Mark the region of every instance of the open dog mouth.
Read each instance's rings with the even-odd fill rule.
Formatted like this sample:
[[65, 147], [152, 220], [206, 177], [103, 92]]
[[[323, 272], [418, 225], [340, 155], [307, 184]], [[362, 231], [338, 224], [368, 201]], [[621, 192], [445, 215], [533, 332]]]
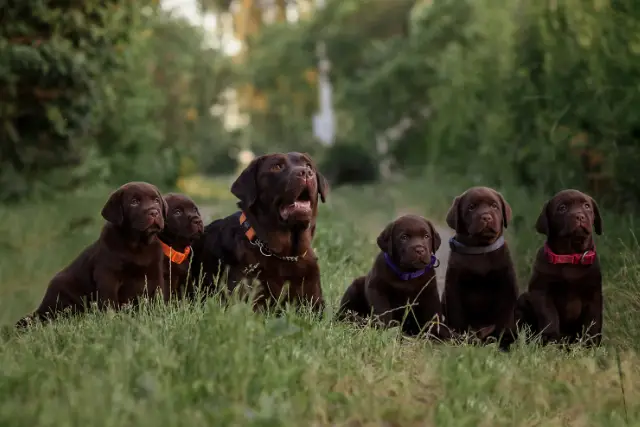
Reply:
[[286, 205], [280, 206], [280, 214], [283, 220], [287, 220], [290, 216], [296, 216], [301, 214], [306, 215], [311, 213], [311, 196], [308, 188], [305, 188], [300, 194], [293, 203]]

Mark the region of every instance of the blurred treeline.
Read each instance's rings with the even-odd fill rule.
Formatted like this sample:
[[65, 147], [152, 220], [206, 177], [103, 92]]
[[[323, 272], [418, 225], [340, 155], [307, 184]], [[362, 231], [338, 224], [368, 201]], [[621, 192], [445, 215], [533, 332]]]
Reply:
[[[87, 1], [58, 16], [38, 7], [10, 10], [2, 28], [0, 64], [0, 94], [11, 101], [2, 101], [0, 196], [21, 195], [36, 182], [44, 186], [77, 182], [87, 176], [109, 181], [133, 176], [170, 182], [187, 172], [225, 173], [234, 169], [233, 151], [246, 146], [259, 153], [272, 150], [306, 150], [320, 157], [326, 173], [336, 181], [376, 176], [379, 170], [419, 171], [427, 164], [438, 163], [442, 169], [466, 174], [490, 185], [512, 180], [524, 186], [552, 191], [569, 185], [588, 190], [610, 204], [626, 209], [640, 201], [640, 85], [640, 3], [629, 0], [436, 0], [328, 0], [326, 9], [318, 11], [312, 0], [201, 0], [198, 7], [228, 23], [235, 38], [245, 42], [243, 51], [231, 58], [222, 54], [218, 46], [202, 47], [202, 31], [166, 14], [154, 2], [115, 0], [106, 3]], [[336, 145], [326, 150], [313, 138], [311, 117], [318, 109], [316, 42], [325, 41], [330, 60], [337, 128]], [[223, 128], [221, 116], [208, 113], [214, 104], [227, 112], [231, 98], [248, 123], [231, 132]]]

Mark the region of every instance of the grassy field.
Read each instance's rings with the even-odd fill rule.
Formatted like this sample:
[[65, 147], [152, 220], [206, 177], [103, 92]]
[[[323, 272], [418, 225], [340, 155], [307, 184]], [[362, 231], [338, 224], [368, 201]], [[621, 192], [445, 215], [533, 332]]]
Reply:
[[[19, 337], [8, 331], [10, 325], [37, 305], [49, 278], [95, 238], [102, 222], [99, 212], [108, 190], [68, 195], [52, 203], [0, 209], [0, 325], [7, 326], [0, 340], [0, 426], [207, 426], [218, 425], [285, 426], [640, 426], [640, 359], [635, 352], [640, 346], [640, 259], [633, 220], [604, 212], [605, 234], [596, 241], [605, 269], [605, 346], [599, 350], [563, 352], [519, 344], [507, 355], [492, 347], [450, 346], [399, 338], [395, 330], [358, 329], [326, 319], [318, 322], [292, 314], [279, 319], [255, 315], [242, 303], [223, 309], [214, 300], [200, 306], [177, 304], [167, 307], [152, 304], [140, 313], [107, 313], [39, 328]], [[384, 223], [403, 210], [419, 211], [441, 224], [452, 197], [474, 182], [431, 174], [419, 180], [336, 190], [322, 207], [315, 246], [321, 261], [323, 286], [332, 312], [351, 279], [367, 270], [376, 251], [375, 237]], [[516, 215], [507, 235], [515, 253], [519, 275], [525, 286], [531, 257], [543, 238], [532, 230], [543, 199], [507, 187], [502, 189]], [[226, 215], [235, 209], [226, 182], [215, 182], [199, 201], [213, 215]]]

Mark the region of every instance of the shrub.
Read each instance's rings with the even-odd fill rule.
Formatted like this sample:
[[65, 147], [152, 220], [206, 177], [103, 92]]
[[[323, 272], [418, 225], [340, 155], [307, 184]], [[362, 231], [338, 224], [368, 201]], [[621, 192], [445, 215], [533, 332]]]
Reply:
[[376, 156], [372, 154], [370, 150], [361, 145], [347, 142], [339, 142], [327, 149], [319, 168], [329, 181], [331, 185], [335, 187], [346, 184], [355, 184], [373, 182], [379, 179], [379, 173], [378, 164]]

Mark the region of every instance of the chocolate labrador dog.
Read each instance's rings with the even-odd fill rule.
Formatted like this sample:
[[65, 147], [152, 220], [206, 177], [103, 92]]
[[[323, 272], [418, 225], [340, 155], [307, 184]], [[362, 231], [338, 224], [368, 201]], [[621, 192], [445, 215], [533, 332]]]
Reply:
[[446, 218], [447, 224], [456, 232], [450, 243], [451, 253], [446, 273], [443, 299], [445, 310], [445, 321], [450, 328], [459, 333], [470, 331], [482, 340], [492, 337], [499, 340], [502, 348], [508, 347], [515, 337], [514, 310], [518, 295], [517, 283], [513, 263], [503, 233], [512, 217], [511, 208], [500, 193], [488, 187], [472, 187], [454, 199]]
[[85, 311], [88, 303], [96, 303], [99, 308], [111, 307], [117, 309], [127, 303], [135, 303], [137, 299], [145, 295], [154, 296], [158, 291], [162, 292], [163, 281], [162, 266], [162, 247], [157, 237], [164, 227], [167, 210], [167, 205], [157, 188], [149, 183], [141, 182], [129, 182], [111, 194], [102, 211], [102, 216], [106, 221], [99, 238], [82, 252], [71, 264], [55, 275], [49, 284], [41, 304], [33, 314], [22, 319], [17, 326], [26, 326], [33, 317], [43, 320], [53, 317], [63, 311], [77, 313]]
[[212, 287], [221, 279], [226, 282], [226, 291], [233, 291], [242, 282], [247, 282], [240, 289], [242, 293], [253, 288], [254, 298], [254, 309], [258, 310], [275, 302], [309, 303], [318, 313], [324, 309], [324, 303], [320, 280], [320, 272], [316, 256], [311, 245], [315, 230], [319, 199], [324, 203], [328, 190], [326, 179], [318, 172], [310, 155], [294, 152], [263, 155], [253, 160], [231, 186], [231, 191], [239, 200], [239, 211], [232, 215], [215, 221], [205, 227], [203, 236], [194, 246], [194, 263], [202, 268], [202, 274], [197, 273], [197, 277], [202, 276], [205, 286]]
[[569, 189], [561, 191], [545, 203], [536, 224], [536, 230], [547, 237], [545, 244], [538, 250], [528, 288], [520, 297], [518, 302], [517, 317], [519, 322], [530, 327], [533, 333], [540, 334], [543, 343], [558, 342], [574, 343], [583, 339], [586, 345], [600, 345], [601, 339], [603, 306], [602, 285], [602, 276], [593, 238], [593, 233], [602, 234], [602, 222], [597, 203], [589, 196], [577, 190]]
[[423, 332], [442, 338], [448, 338], [446, 328], [438, 323], [442, 320], [442, 309], [437, 287], [434, 269], [439, 265], [435, 255], [441, 243], [440, 236], [431, 222], [421, 216], [413, 215], [404, 215], [387, 225], [377, 238], [377, 243], [380, 251], [367, 275], [356, 278], [347, 289], [342, 299], [337, 317], [342, 320], [353, 318], [360, 320], [372, 314], [378, 317], [381, 323], [386, 326], [396, 323], [401, 325], [404, 333], [410, 335], [416, 335]]
[[189, 274], [191, 269], [192, 243], [203, 234], [203, 222], [198, 207], [192, 199], [184, 194], [169, 193], [164, 195], [168, 208], [168, 214], [165, 227], [159, 235], [165, 257], [164, 266], [164, 291], [175, 296], [183, 296], [192, 294], [195, 290], [192, 282], [192, 278]]

